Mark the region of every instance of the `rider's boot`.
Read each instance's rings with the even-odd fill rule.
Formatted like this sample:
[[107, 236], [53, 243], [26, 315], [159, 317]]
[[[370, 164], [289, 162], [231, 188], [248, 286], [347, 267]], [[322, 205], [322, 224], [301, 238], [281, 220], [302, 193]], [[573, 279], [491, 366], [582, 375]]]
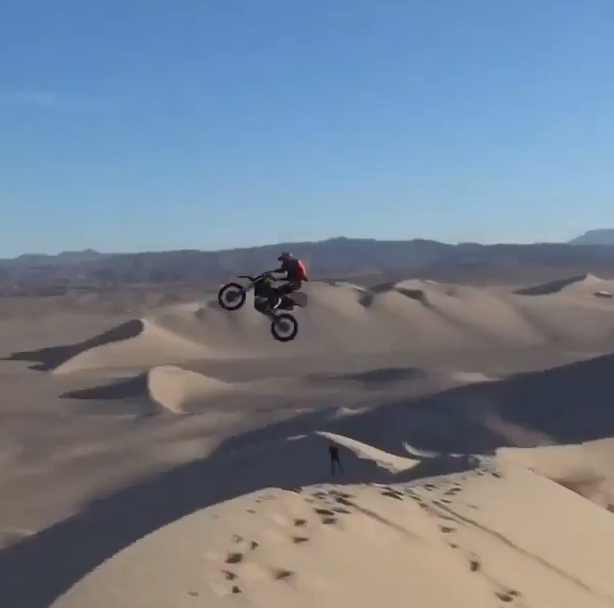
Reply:
[[269, 295], [269, 311], [273, 312], [278, 309], [282, 302], [283, 296], [276, 290], [272, 290]]

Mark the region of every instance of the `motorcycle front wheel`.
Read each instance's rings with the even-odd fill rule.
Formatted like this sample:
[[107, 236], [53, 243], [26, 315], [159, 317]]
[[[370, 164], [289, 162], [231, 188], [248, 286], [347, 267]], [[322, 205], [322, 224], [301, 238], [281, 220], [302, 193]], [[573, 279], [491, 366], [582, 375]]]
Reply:
[[280, 342], [288, 342], [294, 339], [298, 332], [298, 323], [296, 319], [293, 315], [286, 313], [280, 313], [271, 321], [271, 333], [274, 339]]

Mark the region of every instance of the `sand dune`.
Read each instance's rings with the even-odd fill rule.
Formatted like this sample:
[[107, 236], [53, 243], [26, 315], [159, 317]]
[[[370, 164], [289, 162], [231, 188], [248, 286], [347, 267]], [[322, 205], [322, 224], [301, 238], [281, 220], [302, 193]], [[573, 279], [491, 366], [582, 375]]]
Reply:
[[[199, 512], [177, 521], [177, 508], [185, 513], [184, 499], [160, 506], [160, 530], [140, 540], [142, 527], [131, 545], [81, 580], [54, 605], [62, 607], [101, 605], [181, 606], [196, 598], [211, 606], [226, 605], [228, 595], [261, 606], [349, 604], [369, 607], [375, 599], [393, 606], [406, 604], [408, 597], [425, 605], [454, 604], [456, 593], [472, 605], [496, 606], [512, 601], [527, 606], [606, 606], [614, 602], [614, 586], [608, 574], [614, 538], [614, 520], [609, 512], [612, 441], [606, 440], [576, 445], [498, 450], [496, 458], [481, 456], [471, 449], [501, 443], [500, 428], [489, 437], [488, 411], [474, 417], [470, 406], [477, 390], [516, 391], [511, 383], [549, 399], [540, 387], [556, 386], [564, 375], [581, 386], [609, 373], [612, 357], [603, 358], [505, 380], [457, 387], [445, 398], [374, 408], [349, 417], [327, 419], [318, 412], [252, 432], [250, 439], [233, 438], [214, 457], [180, 477], [182, 486], [191, 492], [190, 504], [201, 506]], [[325, 444], [336, 443], [342, 451], [343, 474], [338, 485], [326, 473]], [[552, 410], [546, 414], [555, 430], [563, 423], [578, 429], [577, 418], [553, 416]], [[143, 506], [137, 492], [126, 506], [126, 525]], [[412, 442], [426, 440], [441, 449], [428, 451]], [[105, 525], [104, 511], [99, 511], [97, 526]], [[200, 479], [216, 479], [215, 485], [201, 485]], [[575, 404], [578, 417], [585, 414], [582, 405]], [[533, 424], [540, 424], [540, 411], [535, 411]], [[530, 424], [521, 408], [520, 419]]]
[[167, 329], [144, 318], [141, 322], [143, 329], [139, 335], [128, 339], [105, 344], [84, 350], [54, 369], [55, 373], [62, 374], [104, 367], [129, 367], [141, 365], [149, 365], [162, 364], [168, 360], [179, 361], [190, 360], [200, 357], [206, 357], [209, 353], [206, 345], [192, 340], [185, 336]]
[[64, 374], [109, 368], [143, 368], [209, 359], [260, 358], [317, 354], [328, 352], [364, 352], [383, 353], [395, 350], [418, 353], [491, 348], [520, 348], [568, 342], [570, 347], [579, 348], [590, 342], [609, 342], [614, 334], [614, 310], [607, 300], [586, 301], [585, 293], [607, 292], [612, 285], [595, 277], [589, 276], [560, 283], [558, 287], [539, 286], [536, 291], [550, 294], [545, 300], [497, 291], [439, 284], [434, 282], [412, 280], [368, 290], [344, 283], [312, 283], [305, 289], [309, 302], [306, 309], [295, 312], [300, 324], [299, 336], [294, 342], [282, 345], [271, 339], [267, 320], [249, 306], [234, 313], [221, 310], [213, 298], [201, 303], [170, 306], [147, 318], [130, 321], [82, 343], [14, 354], [12, 358], [38, 361], [38, 368]]
[[[250, 306], [233, 314], [220, 309], [212, 293], [201, 302], [164, 306], [139, 319], [116, 319], [109, 330], [80, 342], [66, 343], [67, 318], [49, 347], [13, 353], [2, 370], [5, 397], [0, 414], [0, 575], [0, 605], [15, 608], [186, 608], [194, 606], [328, 607], [423, 606], [598, 608], [614, 605], [614, 515], [614, 415], [609, 398], [614, 390], [614, 354], [614, 329], [614, 309], [606, 295], [614, 284], [589, 275], [521, 290], [485, 289], [414, 279], [367, 289], [340, 281], [308, 284], [308, 307], [295, 313], [301, 327], [296, 341], [282, 345], [271, 338], [267, 321]], [[331, 446], [339, 449], [343, 471], [332, 474], [327, 452]], [[525, 360], [543, 347], [550, 357], [531, 367]], [[576, 352], [585, 352], [585, 360], [569, 359]]]
[[64, 394], [65, 398], [94, 401], [108, 400], [143, 399], [143, 414], [151, 414], [153, 410], [147, 406], [150, 402], [160, 407], [165, 411], [176, 413], [188, 412], [197, 406], [217, 397], [247, 390], [251, 387], [226, 383], [199, 373], [174, 366], [167, 365], [155, 367], [145, 372], [126, 378], [117, 379], [101, 385], [70, 391]]
[[[482, 461], [476, 469], [415, 481], [395, 480], [395, 473], [405, 469], [395, 458], [346, 438], [328, 435], [361, 459], [372, 459], [377, 467], [389, 468], [391, 477], [386, 483], [307, 486], [290, 490], [268, 488], [216, 505], [186, 517], [139, 541], [95, 570], [56, 602], [54, 608], [99, 606], [132, 607], [188, 606], [194, 600], [210, 606], [225, 606], [231, 598], [257, 606], [352, 606], [369, 608], [376, 603], [401, 607], [411, 602], [421, 606], [462, 605], [493, 607], [509, 602], [525, 606], [604, 607], [614, 603], [614, 583], [610, 575], [610, 557], [614, 543], [614, 518], [604, 510], [508, 458]], [[267, 458], [250, 453], [251, 475], [265, 475], [259, 467], [272, 464]], [[539, 461], [542, 455], [535, 453], [532, 460]], [[582, 520], [583, 526], [569, 525]]]
[[33, 369], [61, 374], [104, 368], [151, 366], [165, 363], [169, 358], [176, 361], [188, 360], [208, 356], [206, 344], [197, 342], [153, 322], [149, 319], [133, 319], [87, 340], [78, 343], [48, 347], [39, 350], [15, 352], [8, 359], [34, 362]]
[[191, 371], [172, 366], [160, 366], [151, 370], [148, 375], [148, 387], [151, 398], [164, 407], [173, 412], [182, 412], [190, 409], [193, 404], [226, 392], [237, 389], [231, 385], [216, 380]]

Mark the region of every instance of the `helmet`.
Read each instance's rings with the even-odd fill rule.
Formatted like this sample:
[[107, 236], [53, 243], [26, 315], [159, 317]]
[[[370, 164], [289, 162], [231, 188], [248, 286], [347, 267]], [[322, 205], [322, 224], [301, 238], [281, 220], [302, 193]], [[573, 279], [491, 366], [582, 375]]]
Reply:
[[289, 252], [283, 252], [279, 255], [278, 260], [278, 261], [283, 262], [294, 258], [293, 254]]

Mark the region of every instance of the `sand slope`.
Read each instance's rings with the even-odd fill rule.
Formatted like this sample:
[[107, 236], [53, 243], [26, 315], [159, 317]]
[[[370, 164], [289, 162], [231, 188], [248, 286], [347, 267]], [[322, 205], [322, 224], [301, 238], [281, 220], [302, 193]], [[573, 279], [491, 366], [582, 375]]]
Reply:
[[[604, 607], [614, 604], [614, 582], [610, 576], [614, 542], [614, 518], [605, 510], [508, 459], [485, 460], [477, 469], [409, 483], [397, 482], [372, 485], [325, 485], [292, 490], [268, 489], [249, 494], [191, 515], [137, 542], [98, 568], [53, 605], [57, 608], [187, 607], [196, 602], [212, 607], [229, 605], [230, 600], [255, 606], [352, 606], [368, 608], [378, 604], [401, 607], [413, 603], [422, 606], [463, 605], [495, 607], [508, 602], [523, 606]], [[252, 456], [253, 475], [258, 475], [259, 460]], [[366, 456], [368, 448], [354, 445]], [[569, 525], [582, 520], [583, 526]]]
[[614, 439], [603, 439], [580, 444], [548, 446], [543, 446], [530, 449], [514, 448], [500, 448], [497, 452], [500, 460], [518, 464], [571, 490], [605, 508], [614, 508]]

